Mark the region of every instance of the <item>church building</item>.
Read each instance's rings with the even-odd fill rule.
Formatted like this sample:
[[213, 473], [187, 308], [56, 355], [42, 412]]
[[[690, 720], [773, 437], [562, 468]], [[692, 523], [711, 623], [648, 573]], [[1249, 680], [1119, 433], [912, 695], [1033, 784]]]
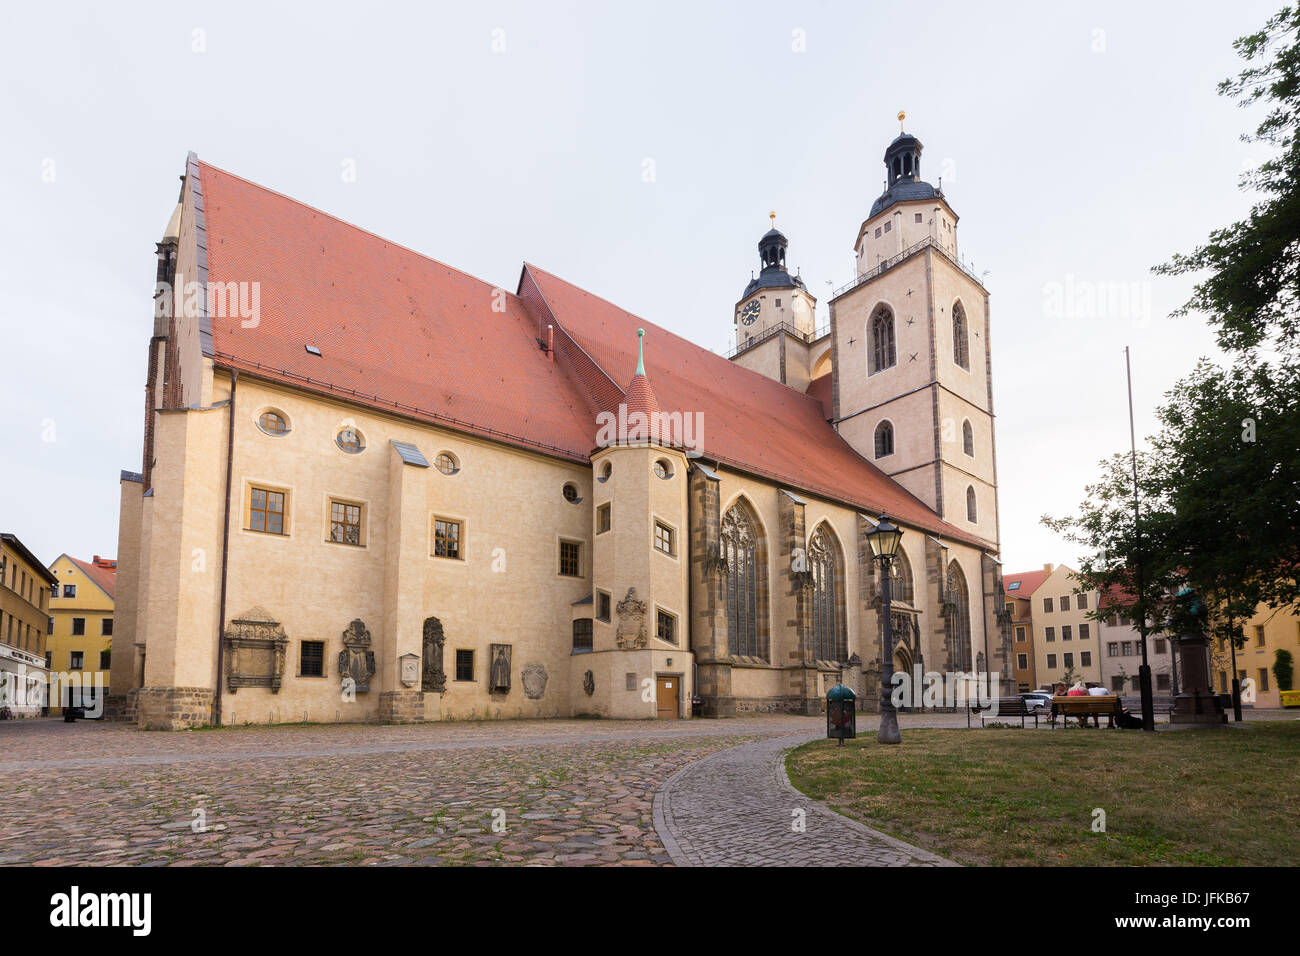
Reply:
[[1010, 644], [1000, 576], [988, 293], [957, 255], [957, 216], [940, 190], [921, 179], [921, 141], [904, 132], [885, 151], [887, 184], [856, 233], [857, 276], [830, 299], [828, 326], [816, 328], [816, 300], [786, 267], [787, 238], [774, 227], [759, 240], [760, 269], [734, 306], [735, 349], [720, 357], [528, 262], [509, 292], [189, 156], [177, 206], [157, 247], [155, 316], [148, 351], [142, 467], [122, 473], [117, 599], [108, 712], [149, 729], [296, 721], [416, 721], [595, 715], [614, 718], [728, 717], [747, 712], [819, 713], [827, 688], [843, 680], [875, 707], [882, 649], [881, 581], [866, 536], [883, 512], [904, 531], [893, 573], [892, 658], [896, 671], [996, 671], [1010, 692]]

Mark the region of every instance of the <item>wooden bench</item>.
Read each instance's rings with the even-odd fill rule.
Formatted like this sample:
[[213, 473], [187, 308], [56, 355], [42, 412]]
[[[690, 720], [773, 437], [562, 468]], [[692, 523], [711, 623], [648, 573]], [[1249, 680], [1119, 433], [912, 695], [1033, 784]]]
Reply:
[[[1169, 696], [1153, 696], [1153, 714], [1173, 714], [1176, 698]], [[1142, 711], [1141, 696], [1121, 697], [1121, 707], [1140, 717]]]
[[1037, 728], [1039, 713], [1037, 709], [1031, 709], [1030, 703], [1020, 696], [997, 698], [996, 702], [988, 707], [981, 707], [978, 703], [968, 704], [967, 710], [968, 726], [970, 728], [970, 718], [972, 713], [979, 715], [982, 727], [989, 720], [1004, 717], [1020, 717], [1021, 727], [1025, 728], [1025, 717], [1032, 717]]
[[1087, 726], [1086, 718], [1090, 716], [1094, 718], [1094, 726], [1099, 726], [1100, 716], [1109, 717], [1109, 726], [1114, 728], [1116, 719], [1121, 709], [1120, 698], [1115, 695], [1094, 696], [1090, 695], [1081, 696], [1056, 696], [1052, 698], [1051, 725], [1056, 726], [1058, 716], [1064, 718], [1061, 722], [1062, 726], [1068, 726], [1068, 719], [1073, 716], [1080, 718], [1080, 726]]

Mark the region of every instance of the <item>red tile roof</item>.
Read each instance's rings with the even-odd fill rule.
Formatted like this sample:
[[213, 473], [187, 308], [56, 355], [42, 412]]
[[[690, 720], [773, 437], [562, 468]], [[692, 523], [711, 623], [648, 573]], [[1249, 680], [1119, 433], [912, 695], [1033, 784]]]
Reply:
[[723, 358], [530, 264], [525, 267], [550, 312], [545, 321], [554, 321], [613, 381], [627, 381], [636, 367], [636, 328], [647, 328], [645, 368], [664, 411], [701, 415], [703, 455], [791, 487], [876, 513], [884, 510], [900, 521], [952, 539], [983, 545], [979, 539], [941, 519], [925, 504], [854, 451], [826, 421], [820, 401]]
[[828, 372], [812, 380], [807, 390], [808, 395], [816, 399], [821, 403], [825, 417], [829, 420], [833, 415], [833, 388], [832, 373]]
[[113, 559], [104, 559], [96, 554], [92, 562], [86, 562], [68, 555], [69, 559], [98, 586], [107, 593], [110, 598], [115, 598], [115, 588], [117, 569], [117, 562]]
[[[533, 335], [535, 323], [519, 297], [237, 176], [200, 162], [198, 166], [205, 202], [209, 282], [260, 282], [259, 322], [247, 328], [239, 316], [210, 318], [216, 364], [510, 442], [586, 461], [593, 444], [595, 422], [563, 370], [545, 354]], [[305, 351], [307, 344], [321, 349], [319, 358]]]
[[[1003, 576], [1003, 591], [1009, 597], [1030, 597], [1043, 583], [1051, 573], [1041, 569], [1040, 570]], [[1014, 582], [1020, 582], [1020, 588], [1012, 590], [1010, 586]]]
[[[204, 195], [209, 282], [258, 282], [260, 321], [246, 326], [241, 315], [210, 318], [215, 363], [287, 384], [587, 463], [598, 429], [592, 411], [609, 410], [620, 400], [648, 401], [634, 380], [636, 328], [648, 328], [647, 372], [662, 409], [702, 415], [704, 455], [790, 487], [870, 511], [886, 511], [898, 520], [941, 536], [986, 547], [981, 540], [939, 518], [931, 509], [856, 453], [828, 424], [822, 402], [722, 358], [535, 267], [525, 266], [517, 296], [206, 163], [196, 162]], [[556, 323], [556, 362], [545, 352], [546, 322]]]

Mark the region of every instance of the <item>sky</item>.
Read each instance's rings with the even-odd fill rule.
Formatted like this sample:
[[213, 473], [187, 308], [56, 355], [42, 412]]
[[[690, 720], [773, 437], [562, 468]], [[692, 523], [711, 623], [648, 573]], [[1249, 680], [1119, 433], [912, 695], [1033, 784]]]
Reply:
[[720, 353], [731, 348], [732, 310], [750, 277], [771, 209], [789, 241], [788, 261], [820, 300], [853, 277], [853, 243], [884, 178], [883, 151], [898, 130], [897, 111], [923, 143], [922, 178], [942, 185], [960, 219], [958, 245], [989, 288], [1002, 554], [1008, 572], [1078, 561], [1078, 548], [1041, 527], [1040, 516], [1073, 514], [1103, 459], [1130, 446], [1123, 348], [1131, 347], [1138, 440], [1155, 430], [1154, 406], [1215, 342], [1201, 317], [1168, 318], [1190, 295], [1192, 279], [1156, 277], [1149, 270], [1249, 210], [1237, 178], [1267, 155], [1239, 138], [1259, 116], [1216, 94], [1216, 83], [1241, 69], [1231, 41], [1260, 27], [1281, 3], [1062, 3], [700, 2], [685, 3], [267, 3], [7, 4], [0, 8], [0, 422], [9, 438], [0, 461], [0, 530], [16, 533], [41, 560], [116, 554], [119, 470], [140, 471], [147, 341], [151, 332], [154, 249], [176, 201], [186, 152], [510, 290], [526, 260]]

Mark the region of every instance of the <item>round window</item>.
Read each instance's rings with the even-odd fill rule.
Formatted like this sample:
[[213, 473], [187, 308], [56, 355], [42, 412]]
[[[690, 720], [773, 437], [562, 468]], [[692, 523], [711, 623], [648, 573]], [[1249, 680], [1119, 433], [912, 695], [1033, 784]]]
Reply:
[[599, 478], [601, 482], [607, 481], [610, 477], [612, 473], [612, 463], [607, 461], [603, 464]]
[[658, 459], [654, 465], [654, 471], [657, 477], [666, 480], [672, 477], [673, 471], [670, 462], [665, 459]]
[[260, 415], [257, 421], [258, 426], [264, 433], [274, 436], [282, 436], [288, 433], [289, 427], [287, 418], [280, 412], [276, 410], [267, 410]]
[[565, 500], [571, 503], [577, 503], [581, 501], [577, 487], [571, 483], [566, 483], [563, 487], [563, 496]]
[[336, 438], [336, 443], [340, 449], [349, 454], [358, 454], [363, 451], [365, 447], [364, 440], [360, 432], [351, 425], [340, 430]]
[[445, 451], [438, 454], [435, 459], [435, 466], [443, 475], [451, 475], [459, 472], [459, 465], [455, 457], [448, 452]]

